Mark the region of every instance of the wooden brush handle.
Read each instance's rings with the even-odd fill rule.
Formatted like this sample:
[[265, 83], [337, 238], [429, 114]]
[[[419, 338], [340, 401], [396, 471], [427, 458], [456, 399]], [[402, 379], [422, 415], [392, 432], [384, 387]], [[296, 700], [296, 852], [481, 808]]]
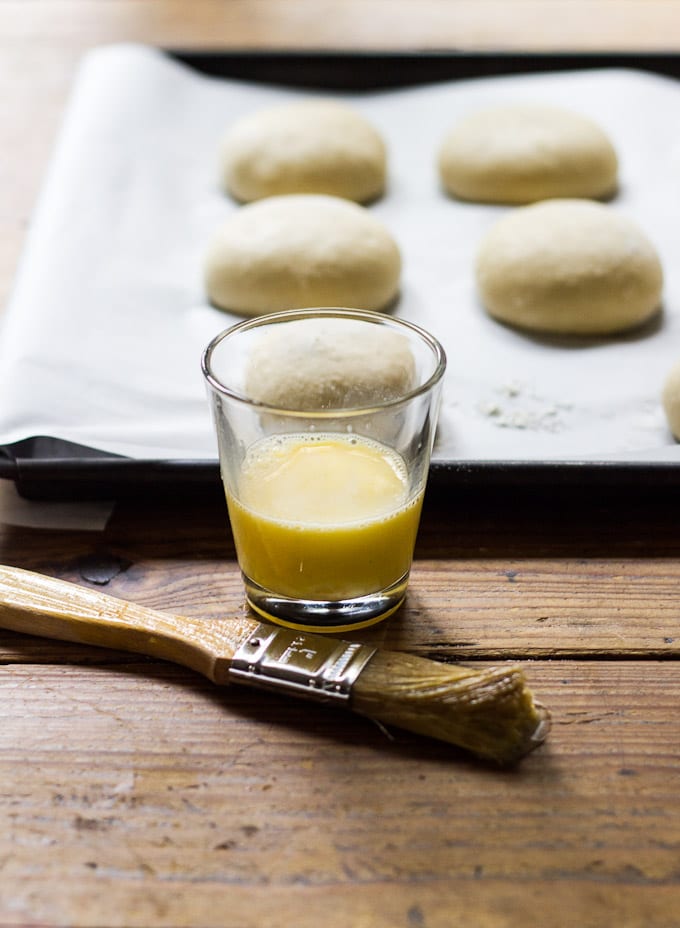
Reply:
[[18, 568], [0, 566], [0, 626], [23, 633], [129, 651], [169, 660], [186, 666], [219, 683], [224, 664], [229, 662], [242, 640], [256, 628], [258, 623], [245, 617], [234, 617], [226, 619], [205, 619], [164, 613], [112, 597], [101, 592]]

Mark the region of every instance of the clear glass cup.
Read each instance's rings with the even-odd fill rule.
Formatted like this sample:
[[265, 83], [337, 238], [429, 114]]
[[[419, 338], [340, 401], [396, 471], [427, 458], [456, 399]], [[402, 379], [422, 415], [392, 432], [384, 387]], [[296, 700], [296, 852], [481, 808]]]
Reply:
[[387, 617], [401, 605], [406, 592], [435, 433], [446, 358], [439, 341], [419, 327], [380, 313], [336, 308], [295, 310], [248, 319], [220, 333], [206, 348], [202, 360], [218, 442], [220, 467], [237, 554], [249, 605], [265, 618], [294, 629], [336, 632], [366, 627]]

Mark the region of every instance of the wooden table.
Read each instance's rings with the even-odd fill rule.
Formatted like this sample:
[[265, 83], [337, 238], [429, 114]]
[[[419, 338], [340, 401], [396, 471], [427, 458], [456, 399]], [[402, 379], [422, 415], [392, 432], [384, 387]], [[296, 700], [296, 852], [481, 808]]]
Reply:
[[[626, 493], [433, 493], [428, 496], [407, 606], [394, 618], [362, 638], [448, 662], [520, 661], [537, 696], [553, 710], [551, 739], [513, 771], [492, 769], [449, 747], [395, 730], [387, 733], [354, 715], [242, 689], [219, 690], [187, 670], [149, 659], [0, 632], [0, 926], [117, 926], [398, 928], [601, 926], [676, 928], [680, 923], [680, 682], [677, 671], [680, 646], [678, 492], [652, 493], [633, 487]], [[93, 43], [122, 39], [199, 47], [384, 47], [679, 49], [680, 4], [669, 0], [506, 2], [370, 2], [158, 0], [0, 0], [0, 79], [3, 92], [0, 144], [4, 164], [0, 246], [0, 291], [7, 296], [29, 216], [79, 54]], [[201, 495], [121, 501], [104, 530], [95, 532], [2, 527], [0, 561], [58, 576], [160, 609], [209, 617], [243, 612], [243, 596], [218, 486]]]

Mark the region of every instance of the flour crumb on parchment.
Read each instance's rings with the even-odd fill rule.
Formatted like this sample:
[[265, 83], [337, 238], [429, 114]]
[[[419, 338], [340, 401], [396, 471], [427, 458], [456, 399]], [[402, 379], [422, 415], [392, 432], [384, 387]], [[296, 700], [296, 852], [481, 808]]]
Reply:
[[495, 388], [492, 393], [480, 402], [478, 409], [496, 427], [510, 429], [556, 432], [565, 427], [564, 416], [572, 407], [570, 403], [563, 403], [544, 399], [519, 381], [513, 380]]

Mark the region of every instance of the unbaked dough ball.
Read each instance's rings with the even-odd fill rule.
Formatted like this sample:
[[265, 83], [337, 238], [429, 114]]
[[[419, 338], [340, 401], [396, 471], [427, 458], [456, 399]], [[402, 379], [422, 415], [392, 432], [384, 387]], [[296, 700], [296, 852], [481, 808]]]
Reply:
[[475, 112], [456, 125], [443, 142], [439, 154], [439, 170], [443, 187], [453, 196], [470, 201], [512, 204], [523, 204], [556, 197], [603, 198], [616, 191], [618, 165], [616, 153], [608, 137], [598, 125], [580, 114], [554, 107], [539, 105], [505, 105]]
[[401, 266], [400, 252], [393, 238], [380, 221], [365, 208], [340, 198], [317, 195], [291, 195], [264, 199], [237, 209], [218, 231], [208, 251], [205, 268], [205, 283], [210, 300], [219, 308], [250, 316], [291, 308], [342, 306], [352, 308], [382, 310], [397, 296]]
[[653, 315], [660, 305], [663, 278], [661, 265], [654, 247], [632, 221], [611, 208], [593, 201], [564, 199], [547, 201], [515, 209], [499, 220], [487, 234], [478, 251], [476, 266], [477, 282], [483, 302], [492, 316], [517, 326], [542, 332], [572, 334], [607, 334], [637, 326]]
[[665, 413], [668, 424], [675, 438], [680, 441], [680, 360], [671, 369], [666, 378], [663, 389], [662, 398]]
[[381, 325], [362, 325], [357, 335], [357, 323], [343, 319], [310, 320], [283, 323], [267, 333], [255, 347], [249, 359], [246, 374], [246, 391], [253, 399], [276, 407], [301, 410], [349, 408], [383, 402], [403, 395], [415, 387], [415, 361], [407, 338]]
[[227, 133], [221, 150], [221, 170], [223, 186], [238, 199], [245, 202], [275, 195], [297, 193], [324, 193], [362, 202], [376, 198], [384, 191], [386, 176], [386, 150], [381, 136], [363, 116], [346, 105], [330, 100], [307, 100], [259, 111], [238, 121]]

